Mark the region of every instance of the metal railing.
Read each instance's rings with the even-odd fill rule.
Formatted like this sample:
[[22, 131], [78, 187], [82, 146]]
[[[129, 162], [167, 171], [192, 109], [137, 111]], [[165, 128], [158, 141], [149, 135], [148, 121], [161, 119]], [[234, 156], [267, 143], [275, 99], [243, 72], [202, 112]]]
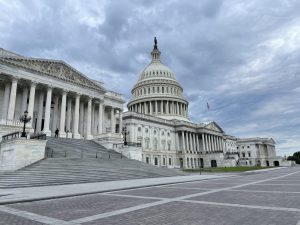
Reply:
[[129, 146], [138, 147], [142, 147], [142, 144], [138, 142], [126, 142], [125, 141], [124, 146]]
[[37, 139], [46, 140], [46, 134], [42, 133], [38, 134], [36, 134], [30, 135], [30, 139]]
[[2, 141], [4, 141], [12, 139], [16, 139], [20, 137], [20, 132], [12, 132], [14, 133], [10, 133], [2, 136]]
[[113, 151], [102, 152], [94, 151], [93, 152], [87, 151], [83, 151], [74, 153], [74, 151], [58, 150], [52, 149], [54, 148], [47, 147], [45, 153], [45, 157], [48, 158], [73, 158], [71, 159], [78, 158], [82, 158], [80, 159], [86, 158], [90, 158], [109, 159], [120, 159], [127, 158], [121, 153], [120, 153]]

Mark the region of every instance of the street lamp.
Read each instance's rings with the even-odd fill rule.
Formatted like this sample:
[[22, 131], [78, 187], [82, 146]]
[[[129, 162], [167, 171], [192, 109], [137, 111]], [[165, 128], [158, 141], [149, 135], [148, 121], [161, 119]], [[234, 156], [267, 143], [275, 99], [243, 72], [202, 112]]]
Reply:
[[124, 145], [127, 145], [127, 134], [129, 134], [128, 130], [127, 132], [127, 127], [123, 127], [122, 129], [122, 133], [124, 136]]
[[20, 121], [24, 123], [23, 130], [21, 136], [22, 137], [26, 137], [26, 131], [25, 133], [26, 123], [28, 123], [31, 119], [31, 117], [28, 117], [28, 111], [26, 111], [28, 110], [24, 111], [24, 114], [25, 115], [21, 116]]

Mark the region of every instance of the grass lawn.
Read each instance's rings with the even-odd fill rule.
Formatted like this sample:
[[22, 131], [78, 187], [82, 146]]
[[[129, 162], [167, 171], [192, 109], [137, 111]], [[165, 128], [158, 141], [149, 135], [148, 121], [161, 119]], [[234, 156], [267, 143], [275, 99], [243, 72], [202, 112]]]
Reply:
[[219, 173], [230, 172], [240, 172], [256, 170], [269, 168], [273, 168], [271, 167], [266, 167], [254, 166], [248, 167], [244, 166], [246, 167], [226, 167], [208, 168], [204, 168], [198, 169], [200, 168], [194, 169], [183, 169], [184, 172], [191, 172], [191, 173], [195, 172], [199, 173], [200, 171], [198, 170], [201, 170], [201, 172], [209, 172], [216, 173], [221, 172]]

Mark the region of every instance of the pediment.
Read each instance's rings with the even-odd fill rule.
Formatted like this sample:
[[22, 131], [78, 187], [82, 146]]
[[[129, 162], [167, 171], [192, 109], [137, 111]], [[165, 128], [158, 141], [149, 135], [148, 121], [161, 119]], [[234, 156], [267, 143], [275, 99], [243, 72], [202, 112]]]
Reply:
[[58, 78], [74, 82], [78, 84], [87, 86], [93, 88], [99, 89], [103, 89], [104, 91], [104, 88], [89, 79], [84, 75], [66, 63], [62, 61], [52, 60], [39, 59], [29, 58], [4, 58], [4, 60], [14, 64], [20, 66], [36, 71], [44, 73], [52, 76]]
[[210, 122], [209, 124], [205, 125], [205, 128], [218, 132], [223, 133], [223, 131], [221, 127], [215, 122]]

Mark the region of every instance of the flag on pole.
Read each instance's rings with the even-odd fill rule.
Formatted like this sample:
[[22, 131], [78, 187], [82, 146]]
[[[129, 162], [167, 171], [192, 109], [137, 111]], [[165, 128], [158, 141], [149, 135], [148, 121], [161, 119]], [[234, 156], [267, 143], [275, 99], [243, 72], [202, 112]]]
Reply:
[[207, 110], [209, 111], [210, 110], [210, 106], [208, 102], [207, 103]]

